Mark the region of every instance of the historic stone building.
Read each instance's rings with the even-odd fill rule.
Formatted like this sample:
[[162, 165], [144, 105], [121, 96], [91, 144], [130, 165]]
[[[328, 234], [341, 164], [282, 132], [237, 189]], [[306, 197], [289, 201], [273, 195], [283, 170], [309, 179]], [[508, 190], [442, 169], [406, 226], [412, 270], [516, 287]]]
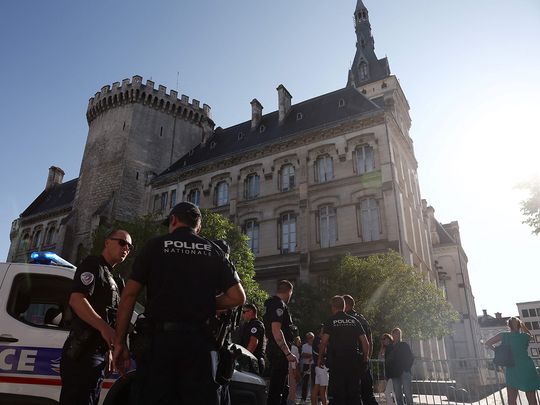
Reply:
[[[225, 129], [215, 126], [210, 116], [210, 107], [166, 89], [138, 76], [105, 86], [90, 99], [87, 112], [89, 132], [78, 179], [62, 184], [63, 171], [52, 166], [46, 189], [13, 224], [9, 260], [24, 261], [29, 251], [46, 248], [57, 252], [70, 261], [77, 262], [89, 248], [92, 233], [100, 223], [129, 219], [151, 212], [164, 216], [175, 202], [186, 200], [221, 213], [242, 227], [250, 239], [250, 245], [256, 257], [256, 275], [263, 287], [271, 291], [277, 278], [314, 281], [345, 253], [364, 256], [393, 249], [434, 283], [440, 283], [441, 277], [434, 267], [436, 257], [445, 262], [444, 244], [432, 242], [440, 227], [421, 198], [413, 142], [409, 134], [411, 122], [407, 100], [397, 78], [390, 73], [388, 59], [377, 59], [367, 8], [358, 0], [354, 15], [357, 40], [355, 58], [342, 89], [294, 104], [292, 96], [283, 84], [277, 87], [277, 105], [264, 115], [263, 106], [255, 98], [251, 103], [251, 115], [246, 121]], [[434, 343], [421, 348], [420, 356], [442, 358], [446, 356], [444, 344]], [[470, 302], [462, 314], [474, 314], [474, 301], [469, 293]], [[465, 257], [458, 240], [451, 245], [459, 246], [458, 258]], [[466, 264], [454, 270], [466, 275]], [[456, 294], [457, 304], [464, 298]]]

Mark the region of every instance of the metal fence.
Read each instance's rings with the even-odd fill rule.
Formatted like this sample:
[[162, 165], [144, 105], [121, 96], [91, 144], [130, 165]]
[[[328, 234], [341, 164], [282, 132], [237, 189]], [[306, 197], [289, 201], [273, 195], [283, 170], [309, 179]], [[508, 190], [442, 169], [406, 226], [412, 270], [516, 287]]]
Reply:
[[[503, 369], [494, 366], [492, 359], [427, 360], [416, 359], [412, 371], [414, 401], [415, 405], [451, 405], [463, 404], [486, 405], [507, 405], [508, 401], [505, 383], [505, 375]], [[373, 360], [372, 369], [377, 400], [382, 405], [395, 405], [394, 398], [386, 398], [384, 393], [386, 384], [384, 365], [383, 361]], [[517, 401], [518, 405], [527, 404], [525, 393], [520, 392]], [[536, 395], [538, 404], [540, 402], [540, 397], [537, 390]]]

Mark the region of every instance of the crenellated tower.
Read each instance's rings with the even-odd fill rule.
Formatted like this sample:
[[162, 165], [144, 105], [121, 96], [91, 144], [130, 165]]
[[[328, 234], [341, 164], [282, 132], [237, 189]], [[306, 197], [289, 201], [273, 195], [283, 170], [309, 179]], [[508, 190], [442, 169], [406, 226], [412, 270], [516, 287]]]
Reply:
[[88, 250], [92, 233], [100, 223], [109, 223], [115, 220], [129, 220], [144, 213], [145, 193], [149, 180], [164, 170], [211, 134], [214, 126], [210, 113], [210, 107], [184, 95], [178, 96], [177, 91], [171, 90], [168, 94], [166, 87], [161, 85], [156, 89], [151, 79], [143, 83], [142, 76], [137, 76], [105, 86], [89, 100], [86, 116], [89, 130], [81, 166], [73, 213], [69, 223], [71, 245], [64, 249], [67, 259], [76, 260], [77, 251]]

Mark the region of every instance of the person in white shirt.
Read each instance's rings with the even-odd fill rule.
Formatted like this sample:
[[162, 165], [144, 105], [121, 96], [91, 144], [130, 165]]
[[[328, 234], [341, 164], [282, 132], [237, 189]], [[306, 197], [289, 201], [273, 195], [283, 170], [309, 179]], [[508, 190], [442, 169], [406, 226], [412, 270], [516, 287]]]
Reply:
[[[309, 381], [314, 379], [314, 375], [312, 379], [312, 346], [314, 338], [314, 334], [312, 332], [308, 332], [305, 336], [307, 341], [302, 346], [301, 354], [302, 366], [302, 393], [301, 397], [303, 402], [305, 403], [307, 396]], [[313, 387], [313, 380], [311, 384]]]
[[[296, 399], [297, 387], [300, 380], [300, 365], [297, 363], [289, 363], [289, 392], [287, 400], [287, 405], [292, 405], [296, 404]], [[296, 336], [294, 340], [290, 350], [292, 354], [294, 354], [296, 358], [300, 358], [299, 349], [301, 344], [301, 340], [299, 336]]]

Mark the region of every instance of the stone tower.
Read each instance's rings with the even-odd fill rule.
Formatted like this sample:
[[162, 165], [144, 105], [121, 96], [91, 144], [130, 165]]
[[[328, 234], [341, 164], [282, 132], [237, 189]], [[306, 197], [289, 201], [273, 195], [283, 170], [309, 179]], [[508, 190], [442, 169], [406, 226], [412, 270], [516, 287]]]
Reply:
[[160, 85], [156, 90], [153, 82], [148, 79], [144, 85], [140, 76], [133, 76], [132, 80], [126, 79], [111, 86], [105, 86], [90, 99], [86, 115], [89, 127], [88, 135], [80, 170], [78, 186], [74, 202], [74, 210], [69, 222], [69, 233], [63, 253], [68, 260], [77, 260], [78, 254], [89, 250], [92, 233], [100, 223], [109, 223], [113, 220], [129, 220], [145, 212], [145, 191], [149, 180], [200, 143], [212, 133], [214, 124], [210, 117], [210, 107], [205, 104], [200, 106], [199, 101], [183, 95], [179, 98], [177, 92], [171, 89], [168, 95], [165, 87]]

